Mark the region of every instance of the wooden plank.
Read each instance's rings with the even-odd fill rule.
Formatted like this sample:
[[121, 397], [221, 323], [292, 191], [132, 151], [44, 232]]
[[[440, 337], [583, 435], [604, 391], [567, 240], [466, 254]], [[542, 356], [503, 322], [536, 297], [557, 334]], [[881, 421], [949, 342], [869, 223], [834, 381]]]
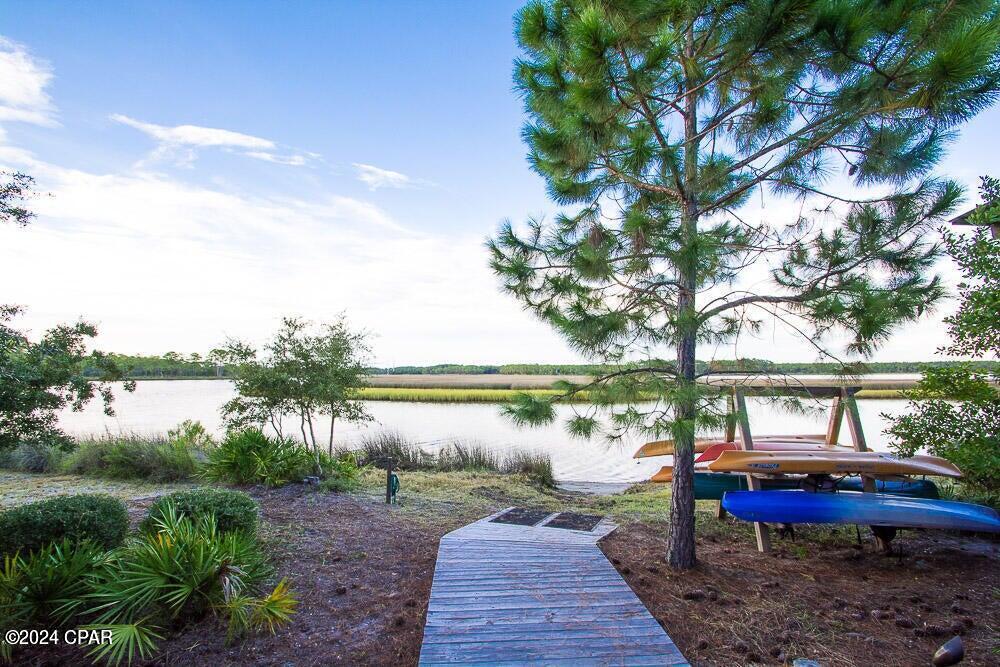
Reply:
[[[742, 389], [735, 389], [734, 394], [736, 409], [736, 416], [741, 436], [740, 448], [748, 451], [753, 451], [753, 440], [750, 428], [745, 398]], [[766, 524], [755, 522], [754, 527], [758, 551], [762, 553], [768, 553], [771, 549], [769, 532]], [[761, 490], [761, 483], [759, 479], [750, 474], [746, 475], [748, 490], [757, 491]]]
[[591, 533], [538, 526], [528, 527], [479, 521], [442, 537], [426, 619], [420, 665], [454, 664], [525, 665], [593, 664], [676, 665], [687, 664], [674, 644], [595, 544], [615, 526], [607, 522]]

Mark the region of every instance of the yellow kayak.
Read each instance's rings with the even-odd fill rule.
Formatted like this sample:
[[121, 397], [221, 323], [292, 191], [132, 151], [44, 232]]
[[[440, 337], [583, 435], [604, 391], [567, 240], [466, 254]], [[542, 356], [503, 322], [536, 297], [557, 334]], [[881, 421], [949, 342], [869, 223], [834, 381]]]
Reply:
[[706, 466], [713, 472], [732, 472], [766, 474], [837, 474], [864, 473], [876, 475], [930, 475], [952, 477], [962, 477], [962, 472], [955, 465], [944, 459], [935, 456], [921, 455], [905, 458], [882, 452], [833, 451], [726, 451]]
[[[674, 440], [660, 440], [646, 443], [635, 452], [633, 458], [641, 458], [674, 454]], [[825, 443], [826, 434], [808, 434], [806, 435], [770, 435], [754, 436], [754, 442], [778, 441], [796, 441], [806, 443]], [[696, 438], [694, 448], [695, 453], [703, 453], [710, 447], [716, 444], [724, 442], [724, 438]]]
[[651, 477], [649, 481], [655, 483], [670, 483], [672, 480], [672, 467], [668, 466], [664, 466], [655, 474]]

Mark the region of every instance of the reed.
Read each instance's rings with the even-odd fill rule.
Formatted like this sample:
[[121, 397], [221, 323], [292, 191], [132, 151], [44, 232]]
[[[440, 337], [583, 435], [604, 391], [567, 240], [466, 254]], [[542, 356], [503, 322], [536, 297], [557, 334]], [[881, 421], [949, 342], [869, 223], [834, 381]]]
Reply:
[[405, 471], [450, 472], [485, 472], [523, 475], [542, 487], [555, 487], [555, 481], [549, 456], [539, 452], [514, 451], [502, 454], [477, 443], [462, 441], [453, 441], [445, 445], [435, 454], [428, 452], [398, 432], [384, 431], [363, 437], [356, 448], [348, 450], [342, 449], [340, 453], [352, 453], [361, 465], [371, 465], [378, 468], [386, 468], [390, 458], [394, 469]]

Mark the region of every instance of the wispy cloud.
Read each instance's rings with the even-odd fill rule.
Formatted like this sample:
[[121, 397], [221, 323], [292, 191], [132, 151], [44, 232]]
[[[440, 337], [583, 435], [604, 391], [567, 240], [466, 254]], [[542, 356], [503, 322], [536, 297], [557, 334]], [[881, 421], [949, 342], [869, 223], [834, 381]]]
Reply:
[[53, 77], [52, 70], [48, 63], [34, 58], [24, 46], [0, 36], [0, 122], [11, 121], [25, 122], [45, 126], [57, 125], [55, 118], [55, 108], [46, 90]]
[[355, 163], [352, 165], [356, 168], [358, 179], [368, 185], [370, 190], [376, 190], [380, 188], [402, 188], [413, 187], [418, 182], [406, 175], [401, 173], [365, 164]]
[[276, 142], [268, 139], [230, 130], [186, 124], [173, 126], [162, 125], [138, 120], [122, 114], [113, 114], [109, 117], [114, 121], [136, 129], [160, 143], [147, 160], [155, 160], [167, 158], [181, 165], [188, 165], [196, 159], [198, 149], [209, 148], [218, 148], [235, 151], [245, 156], [278, 164], [297, 166], [305, 165], [310, 154], [289, 154], [285, 155], [275, 152], [279, 147]]
[[260, 151], [248, 151], [243, 153], [245, 156], [273, 163], [294, 166], [301, 166], [306, 164], [307, 160], [306, 156], [301, 154], [280, 155], [272, 153]]

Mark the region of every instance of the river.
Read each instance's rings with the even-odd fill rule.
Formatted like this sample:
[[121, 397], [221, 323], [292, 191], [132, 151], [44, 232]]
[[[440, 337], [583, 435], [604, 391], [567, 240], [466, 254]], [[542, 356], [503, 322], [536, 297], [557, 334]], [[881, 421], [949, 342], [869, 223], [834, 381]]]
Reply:
[[[561, 422], [538, 428], [518, 428], [500, 415], [498, 404], [394, 402], [369, 401], [366, 406], [376, 421], [366, 425], [338, 424], [335, 435], [336, 445], [351, 445], [367, 432], [386, 430], [397, 431], [432, 452], [452, 440], [482, 444], [498, 451], [521, 449], [547, 452], [551, 457], [556, 478], [568, 488], [594, 487], [593, 483], [620, 485], [649, 478], [664, 463], [662, 459], [635, 460], [630, 457], [643, 440], [634, 438], [613, 444], [595, 440], [581, 440], [567, 435]], [[134, 394], [115, 387], [115, 417], [104, 416], [98, 401], [94, 401], [81, 412], [64, 411], [60, 416], [60, 425], [70, 434], [78, 437], [115, 433], [161, 434], [185, 419], [198, 420], [216, 434], [223, 430], [218, 408], [235, 394], [231, 382], [223, 380], [140, 381]], [[753, 433], [820, 433], [826, 430], [826, 414], [791, 414], [766, 400], [750, 398], [747, 403]], [[858, 400], [859, 408], [869, 448], [887, 450], [889, 439], [883, 432], [887, 424], [881, 413], [896, 415], [905, 411], [905, 400]], [[557, 410], [561, 418], [571, 413], [572, 407], [560, 406]], [[850, 442], [846, 423], [841, 432], [841, 442]], [[812, 405], [822, 409], [830, 401], [812, 401]], [[328, 421], [325, 428], [321, 423], [316, 433], [327, 433]]]

